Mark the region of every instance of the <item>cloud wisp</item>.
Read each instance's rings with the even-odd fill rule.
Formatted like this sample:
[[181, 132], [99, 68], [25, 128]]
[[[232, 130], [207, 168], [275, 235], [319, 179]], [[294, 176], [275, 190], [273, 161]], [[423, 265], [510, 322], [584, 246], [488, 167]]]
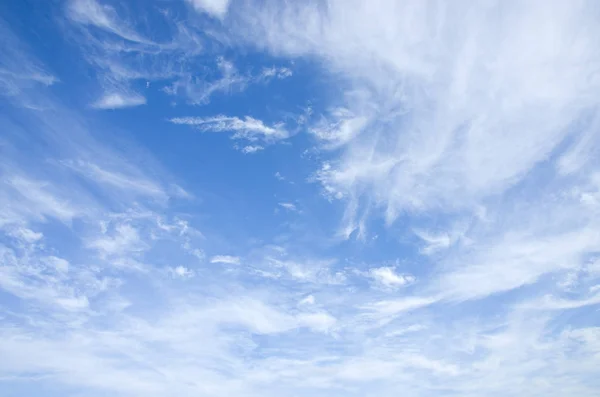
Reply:
[[[11, 395], [152, 397], [167, 396], [399, 396], [597, 396], [600, 389], [600, 325], [597, 314], [600, 297], [600, 171], [597, 109], [600, 103], [600, 7], [594, 2], [451, 2], [328, 0], [293, 2], [241, 0], [184, 0], [143, 4], [105, 0], [69, 0], [47, 21], [51, 4], [28, 16], [22, 7], [6, 4], [8, 22], [0, 19], [0, 309], [0, 389]], [[230, 137], [237, 154], [228, 145], [213, 145], [220, 135]], [[63, 65], [48, 57], [55, 53], [73, 56]], [[32, 18], [26, 33], [19, 29], [21, 18]], [[185, 127], [202, 133], [172, 135]]]
[[191, 126], [203, 132], [232, 133], [231, 139], [252, 144], [241, 147], [241, 151], [247, 154], [254, 153], [263, 150], [265, 145], [269, 145], [288, 138], [290, 134], [283, 123], [278, 123], [271, 125], [267, 125], [262, 121], [249, 116], [242, 118], [221, 115], [206, 118], [198, 117], [182, 117], [170, 118], [170, 122], [177, 125], [186, 125]]

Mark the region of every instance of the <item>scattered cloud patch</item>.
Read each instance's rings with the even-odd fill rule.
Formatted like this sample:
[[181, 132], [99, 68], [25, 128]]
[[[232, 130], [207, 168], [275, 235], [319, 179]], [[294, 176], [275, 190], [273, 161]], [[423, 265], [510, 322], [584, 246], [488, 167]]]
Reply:
[[408, 274], [400, 274], [396, 272], [395, 268], [391, 267], [381, 267], [377, 268], [373, 268], [368, 271], [368, 276], [373, 279], [374, 282], [381, 287], [394, 289], [414, 283], [417, 279], [413, 276]]
[[[246, 1], [124, 2], [108, 0], [69, 0], [59, 10], [41, 1], [35, 14], [6, 1], [0, 31], [0, 275], [0, 389], [12, 392], [130, 396], [229, 396], [334, 395], [349, 391], [357, 395], [557, 395], [598, 396], [599, 341], [596, 315], [600, 300], [600, 195], [599, 76], [600, 9], [595, 2], [419, 2], [340, 0], [298, 2]], [[235, 150], [251, 152], [293, 138], [262, 156], [244, 157], [219, 147], [194, 147], [189, 133], [174, 138], [160, 133], [163, 120], [233, 137]], [[77, 101], [85, 91], [107, 93], [106, 108], [122, 107], [146, 85], [147, 107], [115, 113], [89, 112], [90, 104]], [[49, 59], [48, 42], [71, 61], [61, 64]], [[29, 20], [27, 36], [12, 30], [21, 20]], [[278, 211], [296, 211], [300, 202], [303, 209], [292, 217], [277, 216]]]
[[236, 256], [224, 255], [217, 255], [210, 258], [210, 263], [217, 263], [235, 265], [239, 265], [241, 264], [241, 260], [240, 258]]
[[366, 127], [369, 119], [364, 116], [356, 116], [347, 109], [340, 108], [332, 110], [330, 120], [324, 118], [310, 128], [311, 133], [317, 138], [324, 143], [325, 147], [333, 149], [350, 142], [354, 138]]
[[171, 267], [168, 269], [170, 274], [175, 278], [190, 278], [194, 276], [194, 272], [190, 269], [180, 265], [181, 266]]
[[117, 109], [133, 107], [144, 105], [146, 104], [146, 98], [140, 95], [136, 94], [110, 93], [106, 94], [90, 105], [94, 108], [99, 109]]
[[261, 75], [262, 77], [267, 79], [270, 78], [284, 79], [292, 76], [293, 74], [292, 70], [286, 67], [271, 67], [269, 68], [263, 68]]
[[214, 17], [219, 19], [223, 19], [226, 15], [229, 7], [230, 0], [187, 0], [196, 10], [200, 12], [204, 12]]
[[169, 95], [173, 95], [182, 94], [187, 97], [190, 104], [197, 105], [208, 105], [213, 95], [220, 94], [228, 94], [239, 93], [245, 90], [248, 85], [253, 84], [264, 84], [269, 82], [274, 79], [280, 80], [291, 76], [292, 74], [288, 68], [266, 68], [260, 73], [255, 75], [248, 72], [244, 73], [240, 72], [234, 63], [222, 57], [218, 57], [216, 61], [216, 69], [219, 73], [213, 73], [200, 79], [191, 75], [186, 75], [179, 78], [169, 85], [165, 86], [162, 91]]
[[421, 250], [424, 254], [429, 255], [446, 249], [450, 247], [451, 243], [451, 239], [449, 235], [444, 233], [438, 234], [433, 234], [429, 232], [422, 230], [414, 230], [414, 233], [426, 244]]
[[245, 146], [241, 149], [242, 153], [247, 154], [257, 153], [258, 152], [264, 150], [264, 148], [263, 146], [253, 145], [247, 145], [249, 146]]
[[286, 210], [294, 212], [297, 212], [298, 210], [296, 205], [292, 203], [286, 202], [282, 202], [278, 203], [278, 205]]

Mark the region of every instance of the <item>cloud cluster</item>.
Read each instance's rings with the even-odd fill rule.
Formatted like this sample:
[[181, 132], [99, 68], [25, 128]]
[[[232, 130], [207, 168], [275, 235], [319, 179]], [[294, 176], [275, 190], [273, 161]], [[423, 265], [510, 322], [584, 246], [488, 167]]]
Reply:
[[[265, 67], [259, 73], [239, 72], [231, 61], [204, 51], [204, 46], [209, 40], [206, 33], [191, 25], [173, 20], [168, 13], [149, 13], [167, 25], [172, 33], [168, 38], [154, 38], [153, 32], [136, 20], [136, 12], [124, 4], [112, 6], [93, 0], [69, 0], [66, 7], [66, 13], [71, 23], [69, 33], [73, 40], [78, 43], [86, 60], [96, 71], [101, 92], [97, 99], [92, 101], [91, 106], [98, 109], [113, 109], [144, 105], [147, 101], [139, 86], [141, 82], [149, 88], [149, 82], [157, 82], [166, 94], [184, 97], [189, 104], [206, 105], [213, 95], [240, 92], [253, 83], [264, 83], [274, 79], [282, 79], [292, 76], [292, 71], [286, 67]], [[228, 1], [214, 1], [196, 0], [188, 2], [194, 7], [218, 18], [222, 18], [227, 10]]]
[[[181, 3], [201, 19], [179, 19], [163, 3], [157, 19], [146, 19], [121, 6], [94, 0], [72, 0], [65, 5], [66, 35], [80, 45], [86, 62], [94, 68], [102, 93], [79, 108], [67, 106], [49, 90], [60, 81], [0, 19], [0, 96], [7, 109], [0, 118], [0, 202], [0, 388], [19, 394], [23, 387], [68, 395], [165, 396], [397, 395], [442, 396], [568, 395], [597, 396], [600, 332], [595, 314], [600, 300], [600, 172], [597, 159], [600, 49], [599, 6], [594, 2], [453, 2], [328, 0], [298, 2], [189, 0]], [[282, 162], [252, 168], [274, 180], [295, 179], [308, 163], [307, 180], [318, 183], [331, 202], [326, 203], [310, 183], [275, 184], [277, 189], [260, 191], [268, 209], [234, 210], [222, 196], [201, 205], [149, 156], [123, 137], [114, 145], [115, 133], [85, 115], [90, 105], [107, 110], [146, 103], [137, 82], [160, 81], [167, 94], [184, 95], [188, 104], [205, 104], [215, 95], [291, 76], [290, 68], [258, 66], [239, 70], [228, 55], [235, 51], [266, 53], [291, 61], [306, 62], [328, 78], [327, 92], [314, 94], [324, 100], [283, 124], [234, 115], [167, 117], [171, 124], [191, 126], [203, 132], [230, 133], [243, 152], [252, 153], [304, 131], [300, 139], [316, 145], [314, 158], [290, 144], [303, 166], [282, 155]], [[298, 112], [306, 103], [295, 103], [277, 114]], [[234, 194], [249, 200], [252, 192], [237, 189]], [[167, 33], [160, 35], [154, 27], [163, 23]], [[176, 205], [183, 199], [194, 201], [189, 207]], [[209, 65], [201, 74], [194, 68]]]
[[[375, 4], [331, 0], [324, 9], [317, 1], [295, 4], [270, 2], [262, 9], [240, 13], [238, 24], [254, 24], [247, 40], [276, 54], [294, 57], [309, 56], [321, 57], [330, 71], [341, 75], [350, 81], [338, 107], [314, 127], [315, 135], [329, 144], [344, 145], [344, 152], [319, 179], [328, 187], [348, 196], [368, 195], [373, 205], [382, 206], [389, 222], [405, 210], [424, 211], [444, 207], [453, 210], [468, 208], [486, 197], [504, 192], [524, 178], [567, 140], [573, 144], [561, 149], [565, 156], [585, 141], [589, 151], [596, 146], [588, 132], [593, 122], [589, 112], [597, 106], [597, 42], [599, 33], [594, 21], [599, 11], [594, 2], [579, 2], [573, 6], [552, 2], [541, 13], [537, 4], [494, 3], [474, 6], [465, 1], [454, 4], [436, 4], [382, 0]], [[582, 167], [592, 158], [587, 152], [579, 162]]]

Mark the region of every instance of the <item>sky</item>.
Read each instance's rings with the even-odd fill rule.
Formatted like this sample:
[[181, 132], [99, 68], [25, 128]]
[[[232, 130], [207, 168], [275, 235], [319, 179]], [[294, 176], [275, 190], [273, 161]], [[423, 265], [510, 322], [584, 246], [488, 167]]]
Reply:
[[599, 396], [600, 382], [600, 5], [597, 1], [485, 0], [481, 1], [311, 0], [11, 0], [0, 2], [0, 397], [133, 397], [506, 396]]

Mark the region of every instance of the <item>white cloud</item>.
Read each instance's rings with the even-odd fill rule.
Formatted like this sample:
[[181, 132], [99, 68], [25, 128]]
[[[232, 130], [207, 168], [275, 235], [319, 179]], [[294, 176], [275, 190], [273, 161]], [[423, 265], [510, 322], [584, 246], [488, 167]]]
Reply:
[[329, 332], [331, 328], [335, 325], [336, 319], [330, 315], [326, 313], [319, 312], [317, 313], [306, 313], [300, 314], [297, 318], [298, 323], [302, 326], [305, 326], [317, 332]]
[[369, 119], [363, 116], [355, 116], [352, 112], [347, 109], [340, 108], [332, 111], [329, 119], [323, 119], [312, 126], [310, 130], [318, 139], [323, 141], [328, 148], [336, 148], [349, 142], [367, 126]]
[[8, 230], [8, 234], [13, 237], [17, 238], [17, 239], [29, 244], [37, 242], [43, 238], [43, 234], [39, 232], [34, 231], [25, 227], [17, 227], [16, 229]]
[[31, 81], [43, 84], [43, 85], [50, 86], [54, 84], [58, 81], [55, 77], [42, 71], [31, 71], [24, 73], [16, 73], [12, 71], [0, 68], [0, 84], [2, 84], [6, 91], [4, 93], [5, 95], [16, 94], [17, 88], [13, 81], [21, 81], [26, 82]]
[[195, 117], [183, 117], [173, 118], [168, 121], [177, 124], [194, 126], [202, 131], [207, 132], [235, 132], [234, 139], [245, 139], [251, 141], [255, 141], [259, 139], [269, 141], [284, 139], [288, 137], [288, 132], [283, 128], [283, 124], [276, 124], [272, 126], [265, 125], [263, 121], [247, 116], [242, 119], [235, 117], [231, 117], [221, 115], [207, 118]]
[[[99, 84], [106, 94], [92, 105], [101, 108], [119, 108], [127, 106], [135, 106], [145, 103], [145, 97], [132, 91], [134, 82], [146, 84], [147, 90], [154, 81], [163, 86], [162, 91], [169, 95], [181, 95], [192, 105], [206, 105], [213, 95], [241, 92], [251, 83], [267, 83], [275, 79], [279, 80], [292, 76], [292, 71], [286, 67], [265, 67], [255, 75], [247, 71], [238, 71], [234, 64], [221, 56], [216, 57], [216, 70], [198, 69], [198, 65], [206, 64], [205, 46], [212, 48], [209, 37], [221, 36], [214, 30], [208, 33], [192, 22], [173, 20], [171, 12], [164, 10], [160, 12], [151, 8], [135, 13], [130, 6], [114, 7], [95, 0], [70, 0], [66, 9], [67, 16], [72, 23], [66, 28], [71, 40], [79, 44], [86, 61], [96, 70]], [[188, 0], [194, 9], [220, 19], [225, 19], [229, 6], [229, 0]], [[146, 18], [156, 23], [163, 23], [168, 33], [161, 41], [154, 41], [138, 20]], [[225, 37], [219, 37], [225, 41], [231, 41]]]
[[282, 260], [271, 257], [267, 257], [265, 261], [267, 265], [267, 271], [278, 270], [283, 271], [286, 276], [298, 282], [315, 284], [332, 285], [342, 285], [346, 283], [347, 279], [344, 271], [338, 270], [332, 268], [335, 263], [333, 260], [292, 260], [290, 259]]
[[146, 98], [138, 94], [129, 94], [116, 92], [114, 93], [108, 93], [104, 95], [96, 101], [90, 105], [94, 108], [99, 109], [116, 109], [132, 107], [138, 106], [146, 104]]
[[49, 256], [44, 258], [44, 261], [49, 265], [56, 269], [59, 272], [64, 273], [68, 272], [70, 265], [68, 261], [62, 258], [61, 258], [54, 256]]
[[[553, 1], [541, 12], [537, 5], [491, 5], [406, 3], [382, 0], [375, 6], [358, 1], [329, 1], [325, 11], [314, 3], [273, 3], [260, 10], [246, 9], [240, 18], [247, 39], [279, 56], [319, 58], [327, 72], [341, 78], [339, 99], [333, 100], [325, 116], [311, 124], [314, 135], [337, 150], [314, 176], [331, 198], [344, 200], [346, 207], [341, 234], [347, 238], [355, 232], [364, 239], [367, 220], [381, 210], [389, 226], [402, 214], [441, 219], [446, 216], [464, 221], [464, 230], [433, 234], [420, 227], [413, 228], [426, 244], [421, 252], [441, 256], [437, 275], [427, 288], [429, 293], [460, 299], [477, 299], [537, 283], [545, 275], [580, 266], [585, 255], [590, 255], [596, 242], [593, 214], [568, 198], [568, 191], [586, 184], [585, 174], [598, 166], [584, 147], [597, 148], [596, 117], [589, 117], [589, 110], [598, 107], [600, 82], [595, 76], [600, 55], [594, 43], [600, 32], [593, 16], [599, 11], [593, 3], [584, 1], [571, 8]], [[588, 208], [594, 207], [593, 193], [586, 192], [581, 196]], [[562, 215], [551, 222], [544, 220], [549, 213]], [[513, 200], [519, 200], [522, 211], [512, 205]], [[556, 171], [571, 178], [560, 179]], [[486, 219], [479, 216], [484, 207]]]
[[119, 258], [129, 254], [134, 254], [143, 252], [148, 248], [148, 244], [141, 238], [137, 229], [128, 223], [117, 223], [112, 230], [108, 230], [96, 237], [89, 238], [86, 244], [87, 247], [96, 250], [102, 258]]
[[315, 299], [313, 295], [309, 295], [307, 296], [301, 300], [300, 299], [299, 305], [314, 305], [315, 303]]
[[289, 211], [297, 212], [298, 210], [295, 204], [286, 202], [282, 202], [278, 203], [279, 206]]
[[210, 258], [210, 263], [220, 263], [225, 264], [238, 265], [242, 262], [240, 258], [236, 256], [224, 255], [217, 255]]
[[291, 76], [292, 73], [290, 69], [283, 67], [264, 68], [259, 74], [253, 74], [249, 72], [240, 72], [234, 63], [222, 57], [217, 57], [216, 62], [216, 68], [219, 73], [211, 73], [200, 80], [195, 76], [189, 74], [182, 76], [170, 85], [163, 88], [164, 92], [170, 95], [183, 94], [188, 98], [190, 104], [197, 105], [204, 105], [208, 104], [212, 96], [219, 93], [226, 94], [230, 94], [243, 91], [249, 84], [265, 84], [270, 82], [274, 79], [280, 80]]
[[[237, 220], [230, 229], [216, 223], [238, 213], [228, 204], [223, 211], [204, 202], [201, 214], [183, 214], [165, 198], [184, 195], [166, 187], [151, 161], [141, 161], [127, 149], [115, 149], [91, 137], [92, 122], [45, 94], [48, 72], [33, 82], [14, 74], [23, 46], [1, 33], [2, 44], [0, 62], [10, 73], [0, 72], [1, 85], [12, 89], [0, 122], [0, 150], [0, 290], [11, 297], [3, 303], [0, 325], [0, 378], [10, 388], [13, 381], [34, 391], [49, 388], [66, 396], [74, 390], [90, 395], [149, 396], [277, 396], [293, 394], [422, 395], [561, 395], [596, 396], [600, 346], [594, 314], [599, 301], [597, 248], [600, 244], [595, 122], [578, 115], [596, 110], [598, 79], [590, 72], [597, 61], [598, 9], [594, 3], [468, 3], [352, 2], [331, 0], [325, 8], [315, 2], [269, 2], [248, 9], [243, 1], [207, 35], [221, 38], [219, 29], [236, 29], [279, 57], [306, 57], [328, 73], [334, 100], [303, 124], [328, 151], [315, 150], [310, 163], [328, 161], [317, 177], [332, 199], [344, 199], [346, 235], [362, 234], [381, 208], [392, 227], [377, 230], [380, 239], [355, 243], [323, 237], [340, 209], [334, 200], [324, 212], [315, 211], [307, 197], [290, 197], [307, 208], [301, 223], [273, 228]], [[85, 56], [97, 66], [102, 54], [144, 54], [150, 66], [108, 57], [111, 78], [122, 83], [146, 74], [186, 80], [185, 64], [159, 65], [184, 47], [177, 41], [172, 50], [147, 40], [129, 26], [154, 28], [153, 19], [131, 13], [117, 19], [115, 9], [90, 0], [71, 4], [91, 46], [115, 45], [117, 50]], [[277, 127], [255, 120], [226, 117], [206, 131], [233, 126], [237, 139], [261, 143], [278, 141]], [[235, 247], [247, 266], [206, 266], [201, 246]], [[221, 62], [221, 75], [240, 79], [233, 86], [280, 76], [279, 72], [262, 69], [254, 77], [233, 70], [233, 63]], [[394, 260], [409, 261], [412, 275], [402, 275], [398, 267], [352, 268], [357, 261]], [[231, 88], [218, 78], [198, 87], [196, 99]], [[189, 40], [189, 51], [196, 49], [191, 21], [178, 21], [184, 28], [159, 20]], [[240, 264], [241, 258], [222, 254], [208, 259], [213, 263]], [[382, 289], [368, 288], [352, 273], [371, 278]], [[179, 278], [200, 275], [193, 283], [170, 280], [164, 274]], [[23, 75], [44, 67], [23, 62]], [[326, 252], [337, 260], [305, 259]], [[206, 236], [194, 229], [195, 221], [207, 226]], [[111, 128], [104, 128], [101, 135], [111, 142]], [[280, 167], [261, 170], [267, 179]], [[570, 282], [568, 292], [559, 284], [565, 279]], [[269, 241], [280, 246], [260, 250]], [[133, 273], [125, 264], [145, 271]]]
[[[47, 87], [52, 85], [60, 80], [55, 76], [37, 60], [28, 54], [27, 46], [17, 38], [5, 23], [0, 23], [0, 34], [3, 44], [0, 50], [0, 94], [3, 98], [7, 98], [19, 106], [31, 109], [43, 109], [48, 107], [48, 103], [39, 99], [36, 95], [31, 95], [41, 84]], [[14, 45], [19, 42], [20, 46]]]
[[[583, 299], [568, 299], [558, 298], [548, 295], [547, 295], [540, 299], [529, 302], [523, 303], [522, 306], [533, 310], [566, 310], [573, 309], [600, 304], [600, 293], [597, 293]], [[589, 292], [593, 292], [593, 290]]]
[[[197, 32], [185, 24], [177, 23], [167, 18], [167, 12], [157, 17], [167, 25], [172, 35], [163, 42], [155, 42], [146, 36], [147, 32], [141, 33], [135, 19], [142, 16], [138, 13], [129, 13], [129, 6], [115, 7], [93, 0], [71, 0], [66, 8], [67, 16], [72, 23], [66, 27], [69, 38], [79, 45], [85, 59], [95, 70], [98, 77], [98, 82], [105, 94], [92, 105], [101, 108], [118, 108], [126, 106], [137, 106], [145, 103], [145, 97], [133, 91], [133, 81], [140, 80], [145, 82], [148, 89], [148, 83], [175, 79], [183, 86], [185, 81], [191, 81], [192, 74], [189, 66], [197, 63], [204, 44]], [[173, 84], [176, 92], [179, 85]]]
[[388, 288], [396, 288], [410, 284], [414, 283], [416, 279], [414, 276], [407, 274], [400, 274], [396, 273], [395, 268], [391, 267], [380, 267], [378, 268], [373, 268], [368, 271], [368, 275], [378, 284], [383, 287]]
[[423, 254], [429, 255], [445, 249], [449, 248], [452, 242], [450, 236], [445, 233], [435, 234], [422, 230], [414, 230], [414, 233], [426, 243], [426, 246], [422, 250]]
[[240, 150], [245, 154], [250, 154], [255, 153], [259, 151], [264, 150], [264, 148], [263, 146], [255, 145], [247, 145], [249, 146], [245, 146]]
[[64, 222], [70, 222], [75, 217], [82, 214], [83, 211], [74, 204], [54, 187], [47, 183], [32, 179], [19, 175], [15, 175], [4, 181], [3, 194], [0, 198], [3, 202], [3, 209], [0, 223], [9, 222], [18, 222], [19, 218], [43, 220], [47, 217], [54, 218]]
[[135, 31], [124, 24], [118, 17], [114, 8], [107, 5], [102, 5], [94, 0], [71, 0], [67, 6], [68, 16], [73, 20], [83, 24], [90, 24], [115, 34], [126, 40], [142, 43], [148, 43], [149, 41], [138, 35]]
[[600, 237], [594, 229], [585, 227], [568, 232], [546, 235], [539, 239], [540, 232], [532, 238], [524, 233], [513, 232], [486, 244], [482, 240], [477, 248], [466, 250], [463, 255], [447, 263], [449, 271], [440, 275], [435, 285], [441, 293], [456, 299], [474, 299], [532, 284], [545, 274], [578, 268], [582, 257], [600, 243]]
[[369, 305], [365, 306], [365, 309], [381, 315], [395, 315], [402, 312], [409, 311], [428, 306], [438, 301], [438, 298], [420, 297], [412, 297], [401, 298], [393, 300], [387, 300], [379, 301]]
[[218, 116], [204, 118], [198, 117], [183, 117], [171, 118], [169, 121], [174, 124], [192, 126], [203, 132], [233, 132], [232, 139], [247, 142], [252, 142], [253, 144], [243, 146], [239, 150], [245, 154], [252, 154], [264, 150], [264, 145], [268, 145], [287, 138], [291, 135], [282, 123], [279, 123], [269, 126], [262, 121], [246, 115], [243, 119], [221, 115]]
[[[507, 190], [550, 154], [573, 131], [568, 127], [598, 103], [597, 91], [600, 80], [592, 78], [599, 55], [594, 44], [598, 29], [594, 24], [595, 6], [587, 1], [570, 8], [556, 1], [540, 12], [534, 3], [523, 7], [517, 5], [427, 4], [380, 1], [377, 6], [359, 1], [334, 1], [328, 2], [326, 13], [314, 3], [293, 4], [278, 3], [254, 12], [247, 8], [248, 39], [265, 46], [275, 54], [320, 56], [331, 72], [340, 74], [357, 84], [347, 87], [348, 95], [340, 100], [346, 111], [329, 122], [332, 127], [316, 129], [321, 135], [345, 142], [344, 154], [320, 180], [330, 188], [349, 196], [368, 196], [371, 203], [384, 208], [388, 221], [394, 220], [402, 210], [455, 209], [468, 208], [483, 198]], [[345, 127], [348, 112], [358, 120], [378, 115], [376, 124], [357, 123], [356, 128]], [[589, 34], [579, 36], [575, 34], [583, 25]], [[576, 37], [576, 45], [565, 37]]]
[[[78, 160], [80, 161], [63, 161], [62, 164], [84, 175], [98, 183], [108, 185], [119, 190], [132, 192], [141, 196], [148, 196], [163, 200], [167, 199], [167, 194], [162, 187], [156, 182], [139, 173], [134, 169], [128, 169], [129, 173], [125, 173], [119, 170], [103, 168], [97, 164], [90, 162]], [[187, 193], [177, 186], [174, 190], [177, 195], [183, 196]]]
[[194, 276], [194, 272], [190, 269], [184, 266], [179, 265], [175, 267], [171, 267], [168, 269], [170, 273], [173, 277], [184, 278], [190, 278]]
[[294, 74], [293, 73], [291, 69], [284, 67], [271, 67], [269, 68], [264, 68], [261, 73], [261, 77], [266, 79], [274, 77], [278, 79], [282, 79], [290, 77]]
[[187, 0], [195, 9], [201, 12], [205, 12], [212, 16], [217, 18], [222, 19], [226, 16], [229, 6], [230, 0]]
[[199, 82], [191, 76], [187, 76], [174, 82], [171, 86], [167, 86], [164, 90], [167, 94], [174, 95], [181, 91], [186, 95], [192, 104], [199, 105], [204, 105], [208, 103], [212, 95], [216, 93], [230, 93], [243, 90], [252, 80], [250, 76], [241, 75], [233, 63], [221, 57], [216, 60], [216, 64], [221, 76], [215, 79], [203, 79]]
[[422, 331], [427, 329], [427, 327], [423, 325], [419, 324], [414, 324], [405, 328], [401, 328], [387, 333], [386, 332], [385, 337], [391, 338], [396, 337], [400, 337], [410, 333]]

